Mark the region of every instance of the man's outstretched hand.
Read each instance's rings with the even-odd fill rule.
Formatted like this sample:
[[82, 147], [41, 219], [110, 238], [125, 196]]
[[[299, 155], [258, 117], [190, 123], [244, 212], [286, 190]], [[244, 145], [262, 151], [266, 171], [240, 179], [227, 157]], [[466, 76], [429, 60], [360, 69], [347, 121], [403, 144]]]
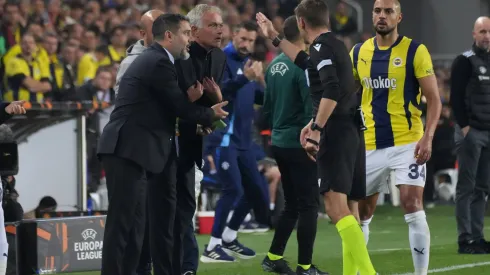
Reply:
[[273, 24], [272, 23], [263, 13], [260, 12], [256, 14], [257, 25], [258, 24], [259, 25], [261, 33], [266, 37], [272, 40], [276, 38], [279, 34], [274, 28]]
[[215, 118], [216, 120], [221, 119], [223, 119], [227, 117], [229, 113], [224, 110], [223, 111], [223, 107], [227, 105], [228, 103], [228, 101], [225, 101], [221, 102], [212, 106], [211, 108], [212, 108], [215, 114]]
[[11, 115], [24, 114], [27, 112], [23, 106], [23, 104], [26, 102], [24, 101], [14, 101], [5, 107], [5, 112]]

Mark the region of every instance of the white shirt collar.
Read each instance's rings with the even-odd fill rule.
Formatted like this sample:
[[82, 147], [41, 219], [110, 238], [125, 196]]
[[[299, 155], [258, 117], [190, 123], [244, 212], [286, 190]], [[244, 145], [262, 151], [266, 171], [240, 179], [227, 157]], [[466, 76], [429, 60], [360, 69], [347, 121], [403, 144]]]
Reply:
[[163, 47], [167, 53], [169, 57], [169, 58], [173, 65], [175, 62], [175, 60], [173, 56], [167, 49]]

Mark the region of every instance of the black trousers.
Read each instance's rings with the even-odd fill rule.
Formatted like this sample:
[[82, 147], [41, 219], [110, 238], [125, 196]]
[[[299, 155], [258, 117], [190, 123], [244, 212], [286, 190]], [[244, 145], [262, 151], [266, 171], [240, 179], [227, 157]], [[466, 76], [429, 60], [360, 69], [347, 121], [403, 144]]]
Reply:
[[301, 148], [280, 148], [272, 145], [272, 152], [281, 173], [281, 177], [282, 187], [284, 191], [285, 207], [278, 220], [272, 244], [269, 252], [276, 255], [283, 255], [288, 240], [297, 222], [298, 224], [297, 228], [298, 252], [298, 264], [305, 265], [311, 264], [313, 251], [314, 242], [316, 237], [319, 202], [319, 189], [317, 177], [317, 165], [307, 157], [306, 152]]
[[141, 167], [132, 161], [111, 155], [103, 155], [102, 162], [106, 172], [107, 185], [109, 201], [109, 205], [104, 234], [104, 244], [103, 251], [101, 275], [133, 275], [137, 267], [142, 246], [145, 228], [147, 194], [148, 184], [146, 171]]
[[187, 270], [182, 270], [184, 254], [191, 254], [188, 256], [196, 255], [195, 251], [184, 251], [184, 237], [189, 239], [193, 238], [195, 240], [189, 240], [193, 243], [197, 242], [193, 233], [189, 236], [189, 227], [192, 227], [192, 220], [196, 209], [195, 190], [195, 172], [194, 161], [192, 158], [188, 158], [185, 151], [181, 149], [179, 157], [177, 172], [177, 207], [174, 228], [174, 241], [173, 258], [174, 262], [173, 275], [181, 275], [183, 271], [197, 271], [198, 253], [194, 260], [195, 266], [191, 265], [186, 267]]
[[[151, 254], [153, 261], [154, 275], [171, 275], [173, 259], [173, 231], [176, 208], [176, 159], [175, 151], [169, 157], [164, 169], [161, 173], [153, 175], [149, 174], [141, 167], [132, 161], [109, 155], [102, 156], [102, 160], [106, 173], [109, 201], [109, 208], [106, 222], [101, 275], [134, 275], [139, 261], [145, 234], [146, 217], [148, 218], [150, 247]], [[148, 206], [148, 217], [146, 212]]]

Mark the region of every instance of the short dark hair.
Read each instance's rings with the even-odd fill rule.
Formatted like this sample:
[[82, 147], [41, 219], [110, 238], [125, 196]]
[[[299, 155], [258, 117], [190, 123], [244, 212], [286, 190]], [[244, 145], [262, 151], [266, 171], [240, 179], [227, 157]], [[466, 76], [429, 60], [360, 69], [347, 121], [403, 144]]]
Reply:
[[49, 196], [46, 196], [42, 198], [39, 203], [39, 207], [42, 208], [56, 207], [57, 206], [57, 202], [56, 201], [53, 197]]
[[258, 32], [258, 26], [256, 22], [254, 21], [247, 21], [243, 23], [236, 26], [235, 31], [238, 31], [243, 28], [247, 31], [251, 32], [252, 31]]
[[295, 9], [295, 13], [296, 17], [300, 17], [304, 19], [309, 26], [313, 28], [328, 27], [329, 23], [329, 9], [327, 3], [323, 0], [302, 0]]
[[152, 33], [155, 40], [163, 40], [165, 37], [165, 32], [169, 31], [174, 33], [178, 31], [181, 21], [185, 21], [189, 22], [189, 20], [186, 16], [179, 14], [163, 14], [158, 16], [153, 23], [152, 28]]
[[126, 31], [126, 27], [122, 25], [117, 25], [119, 26], [116, 26], [113, 28], [112, 29], [110, 32], [110, 37], [113, 37], [116, 33], [116, 32], [120, 30], [120, 31], [124, 32]]
[[109, 65], [104, 65], [106, 66], [102, 66], [98, 67], [97, 71], [96, 72], [96, 76], [97, 76], [102, 73], [104, 72], [111, 73], [112, 73], [112, 67]]
[[283, 32], [286, 39], [291, 42], [295, 42], [299, 40], [300, 38], [300, 32], [297, 25], [297, 19], [295, 15], [288, 17], [284, 22], [283, 28]]

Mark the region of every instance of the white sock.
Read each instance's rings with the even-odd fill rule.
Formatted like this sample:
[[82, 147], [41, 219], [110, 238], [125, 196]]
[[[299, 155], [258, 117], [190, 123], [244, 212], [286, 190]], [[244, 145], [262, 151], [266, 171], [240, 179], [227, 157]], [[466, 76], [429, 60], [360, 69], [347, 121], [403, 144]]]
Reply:
[[361, 228], [363, 232], [365, 238], [366, 244], [367, 246], [369, 239], [369, 235], [370, 231], [369, 229], [369, 225], [373, 218], [373, 216], [370, 216], [372, 217], [366, 220], [362, 221], [361, 222]]
[[228, 227], [226, 227], [222, 235], [222, 238], [224, 242], [229, 243], [233, 241], [237, 238], [237, 231], [233, 230]]
[[219, 238], [211, 237], [210, 241], [207, 247], [207, 251], [211, 251], [218, 245], [222, 245], [222, 240]]
[[270, 209], [272, 212], [275, 208], [275, 203], [270, 203]]
[[414, 275], [426, 275], [428, 272], [430, 249], [430, 232], [426, 217], [425, 211], [422, 210], [417, 212], [405, 215], [405, 220], [409, 227], [409, 238], [415, 272]]

